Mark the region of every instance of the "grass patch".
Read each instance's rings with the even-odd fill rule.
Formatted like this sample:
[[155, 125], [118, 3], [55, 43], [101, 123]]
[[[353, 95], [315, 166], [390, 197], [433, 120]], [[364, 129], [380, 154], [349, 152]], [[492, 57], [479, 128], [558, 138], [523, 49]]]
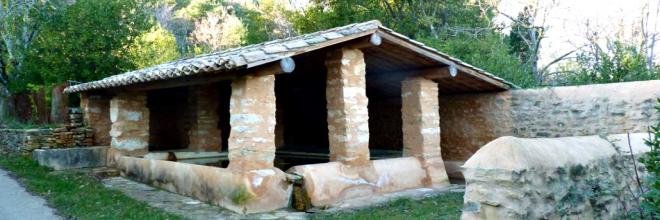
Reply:
[[463, 193], [448, 193], [418, 200], [408, 199], [402, 199], [396, 200], [381, 206], [355, 210], [351, 211], [345, 211], [326, 213], [313, 214], [312, 219], [321, 219], [325, 220], [336, 219], [348, 220], [352, 219], [359, 220], [373, 219], [373, 220], [396, 219], [460, 219], [461, 211], [463, 204]]
[[40, 166], [35, 162], [28, 158], [23, 156], [9, 156], [0, 154], [0, 167], [10, 172], [33, 194], [44, 197], [48, 201], [49, 205], [58, 210], [58, 214], [65, 218], [78, 219], [182, 219], [182, 217], [148, 206], [148, 204], [134, 200], [117, 191], [106, 188], [98, 181], [94, 178], [86, 174], [71, 172], [64, 172], [56, 174], [51, 173], [48, 168]]

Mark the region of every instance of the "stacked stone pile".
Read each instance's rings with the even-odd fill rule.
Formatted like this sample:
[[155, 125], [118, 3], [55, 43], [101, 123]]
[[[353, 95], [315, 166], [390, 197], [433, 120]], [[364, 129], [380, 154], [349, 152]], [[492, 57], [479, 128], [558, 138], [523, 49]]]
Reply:
[[53, 129], [51, 136], [48, 140], [49, 144], [52, 148], [60, 148], [93, 146], [94, 129], [84, 126], [83, 122], [83, 118], [80, 109], [76, 108], [71, 108], [69, 111], [69, 123], [61, 127]]

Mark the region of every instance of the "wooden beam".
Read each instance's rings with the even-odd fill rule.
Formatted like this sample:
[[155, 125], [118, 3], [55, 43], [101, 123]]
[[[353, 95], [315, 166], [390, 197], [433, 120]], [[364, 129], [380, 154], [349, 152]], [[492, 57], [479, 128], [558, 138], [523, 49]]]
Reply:
[[374, 46], [380, 46], [382, 42], [382, 39], [378, 33], [373, 33], [367, 38], [363, 38], [354, 43], [353, 43], [348, 47], [356, 49], [361, 49]]
[[485, 75], [465, 66], [455, 64], [455, 62], [448, 59], [439, 54], [428, 49], [426, 49], [421, 46], [400, 38], [382, 30], [379, 30], [375, 33], [379, 33], [383, 39], [389, 42], [406, 48], [409, 50], [449, 66], [453, 65], [456, 66], [457, 70], [494, 85], [502, 89], [510, 89], [510, 86], [502, 82]]
[[435, 81], [442, 79], [452, 78], [456, 76], [455, 73], [452, 77], [452, 71], [451, 71], [449, 66], [444, 66], [446, 67], [439, 67], [426, 69], [420, 72], [419, 74], [423, 76], [424, 78]]
[[294, 71], [296, 66], [294, 61], [291, 57], [287, 57], [282, 59], [278, 62], [273, 62], [259, 66], [255, 67], [251, 70], [246, 70], [249, 72], [253, 72], [254, 75], [273, 75], [277, 74], [290, 73]]

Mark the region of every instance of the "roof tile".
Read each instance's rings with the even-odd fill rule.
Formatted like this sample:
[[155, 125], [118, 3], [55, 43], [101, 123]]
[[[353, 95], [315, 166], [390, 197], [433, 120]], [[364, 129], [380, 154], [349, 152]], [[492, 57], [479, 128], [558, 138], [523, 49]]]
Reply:
[[307, 47], [330, 40], [345, 38], [345, 40], [351, 40], [363, 33], [378, 29], [412, 43], [421, 46], [425, 49], [430, 50], [464, 67], [469, 68], [502, 82], [511, 84], [486, 72], [447, 55], [432, 48], [426, 47], [421, 43], [414, 41], [383, 26], [377, 21], [368, 21], [368, 22], [352, 24], [323, 31], [282, 39], [202, 55], [195, 57], [182, 59], [158, 65], [143, 69], [112, 76], [96, 81], [70, 86], [65, 89], [66, 93], [79, 92], [94, 89], [103, 89], [158, 80], [167, 80], [188, 75], [194, 75], [212, 71], [231, 70], [243, 67], [257, 66], [262, 64], [280, 59], [305, 51]]

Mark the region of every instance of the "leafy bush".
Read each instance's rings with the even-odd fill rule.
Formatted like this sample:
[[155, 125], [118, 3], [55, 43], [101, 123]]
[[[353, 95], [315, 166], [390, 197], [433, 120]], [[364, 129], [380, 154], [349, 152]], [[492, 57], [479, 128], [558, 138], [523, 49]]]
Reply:
[[[649, 137], [646, 141], [646, 143], [651, 149], [645, 156], [641, 158], [641, 162], [645, 165], [649, 173], [649, 176], [647, 182], [649, 190], [643, 195], [642, 206], [645, 213], [643, 213], [645, 217], [650, 218], [658, 217], [660, 213], [660, 122], [655, 126], [651, 128], [651, 133]], [[656, 108], [660, 114], [660, 104]], [[660, 97], [657, 102], [660, 103]]]

